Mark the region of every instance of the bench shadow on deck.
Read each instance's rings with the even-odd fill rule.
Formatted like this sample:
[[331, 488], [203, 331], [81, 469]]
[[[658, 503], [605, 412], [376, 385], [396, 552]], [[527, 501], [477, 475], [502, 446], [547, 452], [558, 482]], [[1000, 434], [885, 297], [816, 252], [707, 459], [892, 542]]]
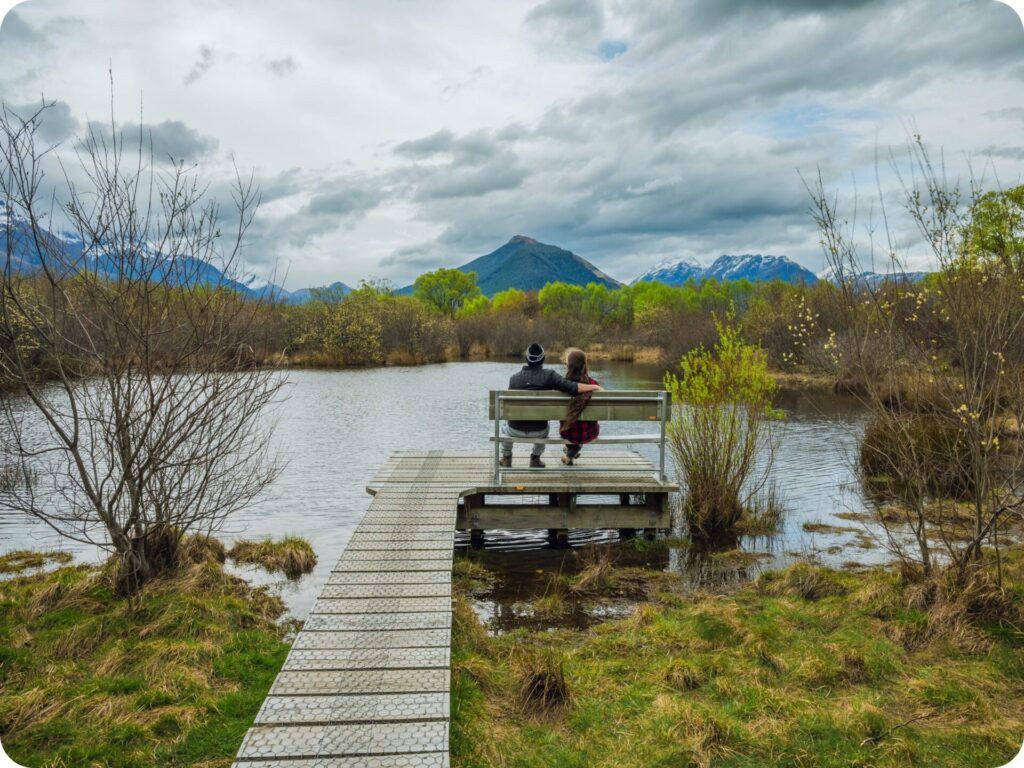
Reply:
[[636, 453], [621, 451], [586, 455], [577, 467], [540, 471], [511, 467], [496, 482], [491, 455], [433, 451], [395, 453], [367, 486], [373, 500], [324, 587], [243, 743], [234, 765], [240, 768], [445, 768], [448, 764], [452, 565], [455, 529], [613, 527], [668, 527], [667, 497], [678, 488], [661, 480], [659, 469]]

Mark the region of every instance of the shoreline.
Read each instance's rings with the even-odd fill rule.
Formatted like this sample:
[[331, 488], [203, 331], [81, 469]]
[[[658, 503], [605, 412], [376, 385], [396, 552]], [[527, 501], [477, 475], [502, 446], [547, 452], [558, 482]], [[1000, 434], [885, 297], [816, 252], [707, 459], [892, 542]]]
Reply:
[[[450, 364], [488, 362], [515, 364], [521, 363], [521, 358], [514, 356], [469, 355], [436, 361], [408, 362], [386, 362], [376, 365], [337, 365], [319, 364], [301, 360], [284, 359], [269, 366], [286, 370], [342, 371], [388, 368], [403, 368]], [[655, 367], [663, 366], [662, 359], [663, 351], [656, 347], [636, 347], [625, 345], [608, 347], [602, 346], [585, 350], [590, 360], [626, 363]], [[768, 374], [776, 383], [780, 389], [835, 392], [837, 383], [833, 376], [821, 373], [769, 370]], [[555, 348], [546, 350], [548, 359], [545, 364], [549, 367], [559, 364], [565, 349]], [[663, 371], [668, 373], [669, 367], [665, 366]]]

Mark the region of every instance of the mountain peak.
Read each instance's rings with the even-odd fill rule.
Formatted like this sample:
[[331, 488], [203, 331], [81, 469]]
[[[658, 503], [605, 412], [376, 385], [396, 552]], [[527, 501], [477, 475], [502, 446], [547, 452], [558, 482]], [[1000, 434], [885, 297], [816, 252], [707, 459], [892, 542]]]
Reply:
[[708, 268], [687, 259], [665, 260], [639, 277], [633, 282], [656, 281], [672, 285], [680, 285], [691, 279], [699, 282], [709, 279], [714, 279], [720, 282], [733, 280], [746, 279], [754, 282], [766, 280], [781, 280], [791, 283], [814, 283], [817, 278], [813, 273], [784, 256], [753, 254], [720, 255]]
[[476, 273], [478, 285], [486, 296], [511, 288], [527, 291], [539, 290], [551, 282], [561, 282], [574, 285], [584, 286], [590, 283], [597, 283], [613, 288], [622, 285], [589, 262], [571, 252], [553, 245], [545, 244], [524, 235], [516, 235], [507, 243], [496, 250], [459, 267], [463, 271]]
[[510, 239], [509, 243], [520, 243], [530, 245], [537, 245], [540, 243], [538, 241], [525, 235], [521, 235], [517, 234]]

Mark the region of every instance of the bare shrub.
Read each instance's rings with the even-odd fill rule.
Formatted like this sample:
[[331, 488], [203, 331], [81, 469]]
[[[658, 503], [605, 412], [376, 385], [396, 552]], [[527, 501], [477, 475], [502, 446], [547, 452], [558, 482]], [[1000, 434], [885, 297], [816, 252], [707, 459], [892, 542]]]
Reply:
[[[267, 451], [271, 425], [262, 415], [281, 387], [280, 375], [257, 366], [266, 356], [264, 305], [237, 293], [241, 248], [259, 200], [252, 182], [238, 177], [234, 190], [235, 216], [223, 236], [219, 203], [209, 197], [193, 171], [174, 161], [161, 172], [141, 150], [133, 157], [113, 123], [107, 134], [93, 124], [78, 147], [84, 186], [66, 178], [59, 202], [42, 199], [43, 165], [48, 148], [37, 145], [36, 135], [45, 107], [27, 121], [5, 111], [0, 120], [0, 181], [6, 244], [0, 293], [0, 376], [16, 386], [19, 396], [2, 398], [3, 450], [9, 462], [32, 467], [39, 481], [0, 496], [1, 505], [35, 515], [66, 537], [97, 544], [120, 558], [118, 588], [127, 593], [177, 564], [182, 535], [214, 531], [229, 514], [249, 504], [274, 478], [277, 470]], [[43, 223], [56, 213], [74, 237], [53, 237]], [[38, 360], [47, 360], [54, 384], [39, 383]], [[26, 410], [33, 415], [31, 429], [23, 417]], [[24, 263], [34, 264], [32, 275], [25, 274]]]
[[[970, 572], [990, 561], [999, 569], [1003, 529], [1024, 514], [1024, 445], [1006, 426], [1024, 424], [1024, 187], [985, 193], [973, 181], [966, 195], [937, 168], [917, 136], [909, 150], [914, 180], [904, 184], [904, 210], [939, 269], [920, 285], [906, 275], [904, 255], [884, 207], [885, 252], [877, 252], [874, 237], [863, 254], [852, 223], [842, 220], [836, 199], [825, 192], [820, 178], [810, 194], [826, 257], [839, 283], [837, 301], [848, 344], [832, 351], [839, 366], [849, 371], [869, 412], [869, 427], [860, 450], [864, 473], [885, 477], [887, 494], [905, 510], [904, 521], [884, 517], [889, 547], [899, 558], [920, 567], [926, 576], [947, 563], [961, 586], [970, 583]], [[889, 264], [893, 275], [878, 285], [854, 277], [877, 263]], [[958, 511], [957, 501], [969, 503], [973, 522], [968, 536], [948, 516]], [[910, 532], [914, 546], [907, 548], [905, 534]]]

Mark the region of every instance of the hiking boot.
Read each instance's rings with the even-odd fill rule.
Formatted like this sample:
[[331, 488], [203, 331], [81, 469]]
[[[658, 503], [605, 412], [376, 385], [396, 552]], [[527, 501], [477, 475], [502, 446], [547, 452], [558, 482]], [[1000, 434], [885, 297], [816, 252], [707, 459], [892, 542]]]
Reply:
[[498, 462], [498, 466], [504, 468], [511, 468], [511, 456], [501, 456]]
[[529, 468], [544, 468], [545, 466], [544, 462], [538, 456], [531, 454], [530, 459]]

